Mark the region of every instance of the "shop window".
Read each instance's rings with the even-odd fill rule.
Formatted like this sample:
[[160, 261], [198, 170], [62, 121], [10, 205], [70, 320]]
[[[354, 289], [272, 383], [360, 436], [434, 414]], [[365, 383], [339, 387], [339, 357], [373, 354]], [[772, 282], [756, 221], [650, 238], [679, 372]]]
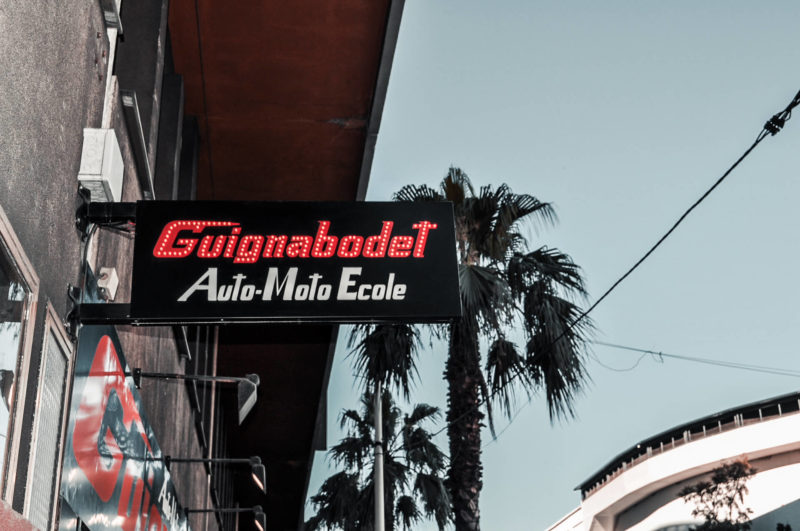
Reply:
[[24, 405], [32, 338], [35, 304], [38, 293], [38, 280], [2, 209], [0, 209], [0, 472], [0, 493], [5, 501], [10, 501], [16, 476], [16, 469], [21, 433], [21, 418]]
[[46, 334], [43, 348], [34, 421], [31, 461], [32, 465], [29, 469], [25, 514], [32, 523], [41, 529], [49, 529], [54, 506], [62, 445], [61, 429], [54, 429], [65, 424], [65, 399], [72, 348], [66, 333], [56, 317], [55, 311], [49, 305], [47, 317]]

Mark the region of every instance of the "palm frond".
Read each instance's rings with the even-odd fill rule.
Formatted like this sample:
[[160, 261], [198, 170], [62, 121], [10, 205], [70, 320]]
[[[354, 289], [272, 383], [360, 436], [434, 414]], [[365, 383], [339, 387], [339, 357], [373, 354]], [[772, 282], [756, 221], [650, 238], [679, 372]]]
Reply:
[[395, 489], [405, 489], [408, 485], [408, 478], [409, 468], [393, 458], [395, 457], [388, 453], [384, 453], [384, 482], [385, 486]]
[[496, 439], [496, 433], [494, 421], [494, 412], [491, 406], [492, 395], [489, 391], [489, 387], [484, 374], [482, 371], [478, 370], [477, 374], [478, 384], [482, 398], [482, 403], [484, 403], [487, 414], [488, 424], [492, 437]]
[[530, 383], [525, 357], [519, 353], [515, 344], [500, 336], [491, 344], [487, 354], [486, 371], [489, 377], [490, 388], [494, 402], [500, 402], [507, 417], [511, 417], [515, 390], [519, 387], [527, 389]]
[[308, 529], [320, 529], [323, 525], [327, 528], [356, 529], [360, 519], [355, 509], [361, 495], [357, 475], [344, 472], [338, 472], [324, 481], [317, 494], [309, 498], [317, 514], [307, 524]]
[[384, 441], [389, 440], [398, 430], [398, 426], [403, 415], [403, 413], [393, 400], [391, 393], [388, 389], [384, 389], [382, 400], [383, 407], [382, 411], [383, 431]]
[[549, 223], [555, 220], [555, 214], [550, 204], [542, 202], [533, 196], [514, 194], [505, 183], [495, 188], [488, 186], [481, 187], [478, 193], [464, 198], [463, 203], [456, 210], [456, 218], [462, 226], [456, 229], [468, 243], [471, 263], [476, 263], [477, 258], [487, 260], [491, 263], [500, 263], [505, 261], [510, 253], [522, 247], [525, 240], [516, 227], [522, 221], [529, 220]]
[[459, 285], [465, 322], [475, 321], [480, 324], [482, 329], [486, 331], [498, 331], [503, 323], [507, 321], [513, 307], [513, 302], [509, 288], [502, 271], [495, 268], [472, 265], [459, 265]]
[[323, 530], [325, 523], [322, 518], [318, 515], [314, 515], [305, 522], [303, 526], [303, 531], [314, 531]]
[[350, 354], [354, 357], [354, 367], [357, 373], [370, 389], [376, 381], [386, 385], [390, 383], [401, 389], [405, 398], [409, 396], [411, 386], [417, 377], [416, 356], [420, 344], [419, 333], [416, 327], [406, 324], [380, 325], [367, 328], [356, 328], [351, 335], [356, 334], [360, 336]]
[[411, 414], [405, 417], [405, 425], [411, 425], [418, 424], [423, 421], [428, 419], [435, 420], [441, 416], [441, 410], [437, 407], [422, 403], [420, 404], [416, 404]]
[[369, 434], [371, 429], [370, 419], [354, 410], [345, 410], [341, 413], [339, 425], [341, 429], [348, 427], [350, 433], [357, 433], [362, 436]]
[[360, 437], [343, 437], [336, 445], [332, 446], [328, 452], [328, 456], [334, 463], [343, 465], [346, 470], [358, 469], [363, 467], [365, 462], [371, 457], [373, 446], [371, 437], [367, 439]]
[[453, 518], [449, 495], [442, 479], [437, 475], [420, 473], [417, 476], [414, 487], [414, 490], [422, 501], [423, 511], [425, 515], [434, 517], [440, 530], [443, 530]]
[[520, 222], [527, 221], [537, 224], [552, 225], [557, 221], [557, 216], [554, 209], [550, 203], [540, 201], [538, 198], [527, 194], [514, 194], [506, 187], [507, 193], [504, 194], [499, 209], [497, 219], [494, 229], [496, 233], [500, 233], [508, 231]]
[[515, 298], [519, 298], [526, 290], [529, 285], [540, 280], [558, 285], [563, 288], [565, 295], [585, 297], [587, 294], [580, 267], [573, 262], [570, 256], [555, 249], [548, 248], [543, 246], [536, 250], [525, 254], [515, 253], [508, 262], [507, 271], [508, 282]]
[[438, 201], [444, 200], [440, 193], [426, 185], [407, 185], [402, 187], [399, 191], [395, 193], [392, 197], [394, 201], [405, 202], [415, 202]]
[[405, 458], [415, 470], [425, 469], [432, 473], [440, 472], [444, 467], [445, 463], [445, 455], [432, 440], [432, 436], [428, 431], [418, 427], [410, 426], [406, 426], [403, 431], [403, 448], [405, 451]]
[[505, 246], [507, 255], [505, 259], [506, 263], [515, 253], [525, 250], [527, 243], [526, 239], [518, 232], [509, 231], [506, 235], [506, 241], [502, 244]]
[[443, 469], [445, 462], [445, 455], [433, 441], [430, 432], [420, 426], [422, 422], [438, 419], [441, 415], [439, 408], [425, 404], [417, 404], [410, 415], [405, 416], [400, 434], [402, 438], [402, 449], [406, 461], [416, 470], [425, 468], [432, 472], [437, 472]]
[[369, 323], [358, 323], [351, 326], [346, 345], [348, 349], [351, 349], [364, 340], [373, 330], [376, 325]]
[[497, 214], [505, 190], [504, 185], [495, 190], [490, 186], [482, 186], [478, 194], [465, 200], [461, 211], [470, 254], [472, 254], [471, 263], [477, 263], [476, 258], [497, 262], [501, 260], [505, 253], [494, 249], [494, 243], [491, 237]]
[[443, 180], [440, 187], [444, 199], [453, 202], [456, 208], [463, 203], [466, 197], [474, 195], [474, 191], [471, 183], [466, 173], [459, 168], [451, 166]]
[[526, 333], [532, 333], [536, 331], [545, 333], [551, 342], [566, 339], [572, 348], [583, 348], [594, 331], [593, 321], [588, 316], [581, 319], [582, 309], [569, 299], [561, 297], [552, 282], [545, 280], [540, 280], [529, 285], [523, 294], [523, 316], [526, 326]]
[[353, 508], [353, 512], [357, 519], [359, 526], [352, 531], [374, 531], [374, 473], [369, 475], [367, 480], [363, 484], [358, 494], [358, 498]]
[[544, 386], [549, 411], [551, 419], [574, 417], [574, 400], [588, 378], [584, 365], [584, 354], [588, 337], [594, 328], [590, 320], [585, 319], [575, 324], [582, 311], [573, 303], [558, 296], [550, 285], [542, 280], [533, 284], [524, 295], [524, 317], [529, 340], [527, 344], [527, 363], [533, 381]]
[[422, 519], [422, 515], [413, 497], [406, 495], [398, 497], [395, 503], [395, 513], [396, 517], [402, 525], [403, 529], [408, 530], [413, 528]]
[[493, 209], [493, 215], [490, 223], [474, 234], [473, 244], [479, 253], [496, 262], [505, 262], [512, 253], [524, 247], [526, 242], [519, 230], [519, 224], [526, 220], [539, 221], [539, 223], [549, 223], [554, 220], [555, 214], [552, 208], [548, 203], [544, 203], [532, 196], [513, 194], [506, 185], [501, 185], [494, 193], [493, 200], [490, 204]]

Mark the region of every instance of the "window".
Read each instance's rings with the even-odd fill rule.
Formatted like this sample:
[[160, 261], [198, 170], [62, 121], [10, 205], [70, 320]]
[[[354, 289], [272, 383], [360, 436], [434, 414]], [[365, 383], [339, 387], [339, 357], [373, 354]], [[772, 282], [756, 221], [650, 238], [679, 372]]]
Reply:
[[20, 419], [25, 399], [26, 387], [30, 357], [36, 299], [38, 295], [38, 279], [10, 225], [4, 211], [0, 208], [0, 473], [0, 497], [10, 502], [16, 475], [16, 467], [20, 441], [22, 423]]
[[52, 305], [48, 305], [46, 332], [43, 348], [34, 420], [32, 450], [27, 486], [24, 514], [36, 526], [41, 529], [49, 529], [57, 490], [62, 444], [61, 434], [65, 419], [65, 400], [72, 348], [66, 333], [58, 319]]
[[20, 373], [19, 366], [25, 303], [27, 293], [23, 286], [6, 261], [0, 261], [0, 444], [0, 466], [4, 466], [8, 448], [13, 418], [14, 392]]

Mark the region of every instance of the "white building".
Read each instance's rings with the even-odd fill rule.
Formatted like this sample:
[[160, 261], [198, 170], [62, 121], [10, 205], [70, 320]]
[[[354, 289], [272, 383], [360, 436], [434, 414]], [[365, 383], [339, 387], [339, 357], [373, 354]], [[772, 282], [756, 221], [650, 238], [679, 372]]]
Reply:
[[613, 531], [626, 530], [649, 531], [683, 531], [703, 521], [692, 517], [693, 504], [684, 502], [677, 494], [685, 487], [707, 479], [714, 468], [744, 456], [757, 471], [747, 482], [748, 491], [744, 505], [752, 510], [752, 531], [775, 531], [777, 523], [791, 524], [794, 529], [800, 529], [800, 393], [792, 393], [717, 413], [674, 428], [643, 441], [619, 455], [579, 486], [582, 498], [581, 505], [552, 526], [547, 531]]

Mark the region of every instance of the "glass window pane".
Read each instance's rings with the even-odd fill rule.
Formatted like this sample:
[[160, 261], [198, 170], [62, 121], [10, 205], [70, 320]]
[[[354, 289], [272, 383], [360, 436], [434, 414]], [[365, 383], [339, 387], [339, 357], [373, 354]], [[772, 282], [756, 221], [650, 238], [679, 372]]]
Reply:
[[0, 248], [0, 470], [4, 470], [13, 416], [14, 397], [19, 369], [19, 361], [27, 292], [22, 283], [20, 278]]

